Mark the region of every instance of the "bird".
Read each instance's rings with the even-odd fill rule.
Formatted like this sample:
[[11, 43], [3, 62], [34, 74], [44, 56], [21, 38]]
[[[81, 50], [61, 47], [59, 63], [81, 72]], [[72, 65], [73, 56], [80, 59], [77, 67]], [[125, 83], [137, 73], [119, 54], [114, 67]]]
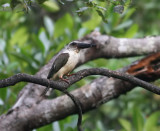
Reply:
[[[96, 44], [94, 43], [88, 43], [77, 41], [72, 41], [72, 42], [68, 44], [64, 50], [65, 51], [63, 51], [57, 55], [54, 61], [47, 77], [47, 79], [54, 80], [60, 79], [68, 83], [67, 79], [64, 79], [63, 76], [65, 75], [70, 76], [70, 74], [69, 73], [75, 68], [79, 61], [80, 55], [80, 50], [93, 47], [96, 47]], [[45, 88], [41, 95], [42, 96], [44, 96], [46, 94], [50, 87], [49, 86]]]

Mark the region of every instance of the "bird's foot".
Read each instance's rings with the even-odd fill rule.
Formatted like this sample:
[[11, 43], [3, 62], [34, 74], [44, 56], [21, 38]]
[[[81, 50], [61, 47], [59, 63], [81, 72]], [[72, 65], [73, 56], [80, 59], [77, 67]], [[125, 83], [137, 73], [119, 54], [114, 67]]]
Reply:
[[59, 78], [62, 80], [69, 84], [71, 83], [67, 80], [69, 79]]
[[67, 77], [75, 75], [73, 72], [72, 74], [68, 74], [65, 76], [69, 76]]

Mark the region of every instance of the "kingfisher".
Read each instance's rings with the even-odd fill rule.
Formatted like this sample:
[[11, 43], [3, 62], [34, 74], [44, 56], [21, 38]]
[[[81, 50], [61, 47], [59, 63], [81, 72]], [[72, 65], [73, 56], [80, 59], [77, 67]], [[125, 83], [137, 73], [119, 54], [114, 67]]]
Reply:
[[[70, 43], [69, 43], [64, 50], [65, 51], [63, 51], [57, 55], [53, 63], [49, 73], [47, 77], [47, 79], [55, 80], [59, 79], [63, 80], [68, 83], [67, 79], [64, 79], [63, 77], [64, 75], [69, 76], [71, 75], [69, 73], [75, 68], [79, 61], [80, 55], [80, 50], [93, 47], [96, 47], [96, 44], [92, 43], [86, 43], [78, 41], [74, 41]], [[46, 94], [50, 87], [46, 87], [42, 93], [41, 96], [44, 96]]]

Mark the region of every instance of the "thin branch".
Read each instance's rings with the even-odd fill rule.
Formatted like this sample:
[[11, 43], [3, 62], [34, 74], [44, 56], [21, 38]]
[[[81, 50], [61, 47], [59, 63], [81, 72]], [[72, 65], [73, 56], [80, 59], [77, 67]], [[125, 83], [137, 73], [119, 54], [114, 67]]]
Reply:
[[92, 75], [100, 75], [117, 78], [123, 80], [124, 80], [138, 86], [140, 86], [145, 89], [154, 93], [160, 95], [160, 88], [154, 85], [139, 79], [131, 75], [115, 71], [107, 70], [109, 69], [97, 68], [93, 68], [89, 69], [85, 69], [78, 72], [74, 75], [69, 77], [68, 80], [70, 84], [68, 84], [65, 82], [60, 80], [58, 81], [54, 81], [42, 78], [40, 78], [37, 76], [36, 76], [20, 73], [5, 79], [1, 80], [0, 81], [0, 88], [3, 88], [8, 86], [12, 86], [19, 82], [25, 81], [23, 82], [29, 82], [42, 85], [42, 86], [46, 86], [50, 85], [51, 88], [59, 90], [64, 90], [68, 88], [69, 86], [82, 79], [85, 77]]
[[83, 131], [82, 126], [81, 128], [82, 120], [82, 111], [80, 103], [81, 102], [77, 99], [70, 93], [66, 90], [62, 90], [62, 92], [69, 96], [72, 100], [76, 106], [78, 110], [78, 120], [77, 125], [78, 131]]

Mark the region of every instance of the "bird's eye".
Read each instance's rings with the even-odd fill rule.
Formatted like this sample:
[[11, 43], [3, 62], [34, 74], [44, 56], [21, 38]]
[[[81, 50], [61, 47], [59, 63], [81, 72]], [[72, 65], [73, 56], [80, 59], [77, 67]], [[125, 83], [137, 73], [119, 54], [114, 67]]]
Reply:
[[77, 44], [74, 42], [72, 42], [71, 45], [73, 45], [73, 46]]
[[78, 44], [76, 42], [72, 42], [70, 45], [74, 47]]

